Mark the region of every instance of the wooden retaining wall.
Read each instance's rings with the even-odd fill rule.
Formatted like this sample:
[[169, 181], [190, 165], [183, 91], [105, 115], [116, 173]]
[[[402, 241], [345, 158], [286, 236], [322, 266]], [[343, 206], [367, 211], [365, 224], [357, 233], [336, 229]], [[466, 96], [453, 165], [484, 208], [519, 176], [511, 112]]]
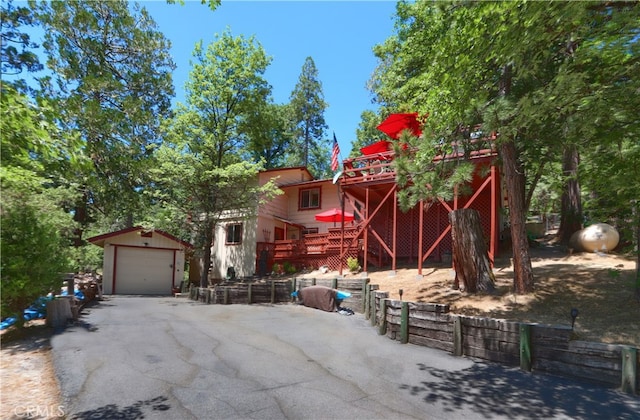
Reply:
[[627, 393], [640, 393], [640, 376], [637, 371], [640, 364], [640, 351], [632, 346], [607, 344], [572, 340], [572, 327], [522, 323], [488, 318], [474, 317], [451, 314], [448, 305], [407, 302], [388, 299], [388, 292], [377, 291], [374, 285], [368, 285], [366, 299], [370, 301], [365, 317], [371, 320], [371, 324], [377, 326], [379, 334], [400, 342], [421, 345], [447, 351], [459, 356], [467, 356], [511, 366], [517, 366], [526, 371], [534, 370], [589, 380], [606, 386], [620, 388]]
[[285, 281], [273, 280], [273, 281], [249, 283], [221, 283], [208, 288], [203, 288], [193, 287], [189, 292], [189, 299], [198, 301], [209, 304], [233, 304], [274, 303], [286, 303], [291, 302], [291, 291], [292, 293], [291, 281], [287, 280]]
[[189, 295], [190, 299], [209, 304], [241, 304], [264, 303], [285, 303], [294, 301], [291, 296], [292, 291], [315, 285], [320, 285], [350, 292], [351, 296], [348, 300], [343, 302], [343, 306], [348, 307], [357, 312], [363, 312], [363, 296], [369, 282], [368, 278], [351, 279], [333, 278], [318, 279], [312, 278], [294, 278], [294, 279], [251, 282], [220, 283], [208, 288], [191, 288]]

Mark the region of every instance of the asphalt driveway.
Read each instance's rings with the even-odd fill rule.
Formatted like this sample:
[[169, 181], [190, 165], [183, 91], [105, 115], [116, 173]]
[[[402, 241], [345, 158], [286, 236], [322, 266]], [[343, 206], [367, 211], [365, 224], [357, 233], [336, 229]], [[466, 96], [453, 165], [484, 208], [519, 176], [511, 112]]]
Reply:
[[112, 297], [83, 311], [80, 325], [69, 328], [52, 339], [54, 362], [64, 399], [64, 410], [69, 418], [121, 419], [348, 419], [599, 418], [637, 419], [640, 412], [640, 399], [593, 385], [547, 375], [525, 373], [517, 369], [455, 357], [445, 352], [413, 345], [403, 345], [383, 337], [360, 315], [347, 316], [294, 305], [207, 305], [182, 299], [147, 297]]

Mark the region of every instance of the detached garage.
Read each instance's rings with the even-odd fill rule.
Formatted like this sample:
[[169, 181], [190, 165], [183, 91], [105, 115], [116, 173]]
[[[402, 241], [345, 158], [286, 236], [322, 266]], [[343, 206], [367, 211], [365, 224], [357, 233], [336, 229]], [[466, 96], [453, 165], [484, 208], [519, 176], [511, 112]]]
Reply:
[[189, 244], [161, 230], [147, 230], [141, 227], [134, 227], [93, 237], [88, 239], [90, 243], [104, 248], [103, 271], [103, 294], [165, 295], [170, 295], [173, 288], [179, 286], [184, 277], [185, 250], [193, 247]]

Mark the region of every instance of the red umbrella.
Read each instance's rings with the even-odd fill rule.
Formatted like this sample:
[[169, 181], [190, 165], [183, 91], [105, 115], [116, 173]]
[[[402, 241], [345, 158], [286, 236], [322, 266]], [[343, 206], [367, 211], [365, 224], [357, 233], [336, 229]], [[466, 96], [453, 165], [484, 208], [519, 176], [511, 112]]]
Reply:
[[376, 128], [388, 135], [392, 138], [397, 139], [400, 137], [400, 133], [405, 129], [409, 129], [413, 135], [418, 136], [422, 133], [420, 129], [420, 124], [418, 120], [418, 113], [400, 113], [396, 114], [392, 114], [381, 123]]
[[375, 143], [366, 146], [360, 149], [363, 156], [376, 155], [374, 154], [382, 153], [386, 152], [392, 149], [391, 142], [386, 140], [382, 140]]
[[333, 222], [335, 227], [335, 223], [343, 220], [346, 222], [354, 220], [354, 215], [351, 213], [345, 211], [343, 215], [342, 209], [334, 208], [329, 210], [319, 213], [315, 215], [315, 220], [323, 222]]

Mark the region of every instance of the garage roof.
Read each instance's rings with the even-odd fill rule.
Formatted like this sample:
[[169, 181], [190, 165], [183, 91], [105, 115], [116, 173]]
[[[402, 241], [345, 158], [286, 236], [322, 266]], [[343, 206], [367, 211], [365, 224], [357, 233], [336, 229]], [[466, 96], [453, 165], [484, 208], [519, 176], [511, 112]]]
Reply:
[[147, 232], [152, 232], [163, 236], [179, 243], [183, 246], [187, 248], [193, 248], [193, 245], [174, 236], [161, 230], [155, 229], [151, 230], [144, 228], [140, 226], [135, 226], [137, 227], [132, 227], [92, 237], [87, 239], [87, 241], [97, 246], [104, 247], [106, 240], [113, 237], [129, 233], [138, 231]]

